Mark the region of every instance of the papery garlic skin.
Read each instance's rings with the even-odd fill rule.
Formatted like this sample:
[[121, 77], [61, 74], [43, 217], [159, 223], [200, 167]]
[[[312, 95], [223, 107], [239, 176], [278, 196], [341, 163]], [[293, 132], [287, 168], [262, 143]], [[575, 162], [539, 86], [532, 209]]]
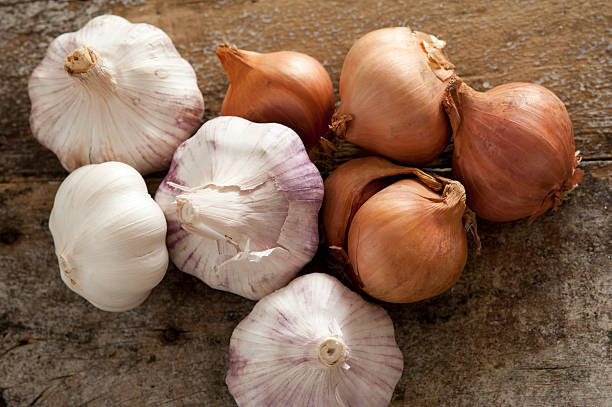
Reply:
[[132, 24], [120, 16], [104, 15], [90, 20], [83, 28], [75, 32], [62, 34], [51, 43], [43, 60], [32, 73], [28, 85], [31, 104], [30, 125], [35, 138], [57, 155], [65, 169], [71, 171], [83, 165], [108, 161], [119, 161], [129, 164], [143, 174], [168, 168], [174, 150], [198, 128], [204, 112], [203, 97], [197, 85], [195, 73], [190, 64], [179, 55], [168, 36], [160, 29], [148, 24]]
[[60, 186], [56, 195], [48, 226], [52, 234], [60, 268], [60, 276], [68, 287], [102, 310], [116, 312], [129, 310], [141, 304], [147, 297], [152, 289], [163, 279], [168, 265], [168, 254], [165, 243], [166, 225], [164, 214], [148, 193], [146, 185], [141, 175], [133, 168], [119, 161], [82, 166], [70, 174]]
[[238, 324], [230, 340], [229, 368], [226, 379], [229, 390], [240, 407], [260, 406], [333, 407], [370, 407], [387, 406], [403, 370], [403, 356], [395, 340], [393, 324], [386, 311], [381, 307], [367, 302], [329, 275], [314, 273], [297, 278], [287, 286], [265, 297], [257, 303], [250, 314]]
[[155, 198], [164, 211], [168, 224], [167, 243], [173, 263], [182, 271], [196, 276], [213, 288], [232, 292], [250, 299], [258, 299], [287, 284], [314, 255], [318, 245], [318, 214], [323, 196], [323, 183], [319, 172], [309, 159], [301, 141], [295, 132], [281, 124], [257, 124], [238, 117], [224, 116], [206, 122], [195, 135], [177, 149], [169, 172], [157, 191]]

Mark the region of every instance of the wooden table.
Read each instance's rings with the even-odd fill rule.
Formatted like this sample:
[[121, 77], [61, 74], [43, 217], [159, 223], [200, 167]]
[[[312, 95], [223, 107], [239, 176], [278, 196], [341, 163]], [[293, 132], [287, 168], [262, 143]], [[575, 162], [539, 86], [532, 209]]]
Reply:
[[[483, 249], [480, 256], [471, 255], [462, 277], [451, 290], [431, 300], [409, 305], [384, 305], [394, 320], [398, 342], [405, 356], [405, 369], [394, 395], [392, 406], [612, 406], [612, 180], [610, 4], [604, 0], [563, 2], [552, 1], [508, 2], [500, 0], [455, 2], [389, 1], [206, 0], [90, 1], [36, 1], [0, 0], [0, 399], [0, 406], [231, 406], [234, 402], [223, 381], [228, 365], [228, 342], [233, 329], [255, 303], [211, 288], [171, 266], [165, 278], [143, 305], [132, 311], [117, 314], [100, 311], [66, 288], [60, 280], [47, 220], [55, 192], [66, 175], [55, 156], [32, 138], [28, 123], [27, 79], [55, 36], [82, 27], [91, 17], [110, 12], [159, 26], [171, 36], [181, 54], [193, 64], [207, 104], [205, 119], [217, 116], [228, 83], [214, 53], [218, 41], [227, 40], [246, 50], [269, 51], [289, 49], [308, 53], [323, 62], [337, 87], [342, 61], [351, 44], [364, 33], [380, 27], [403, 25], [435, 34], [448, 42], [447, 53], [464, 79], [479, 91], [510, 81], [533, 81], [551, 89], [565, 102], [574, 123], [577, 148], [583, 152], [584, 182], [555, 214], [542, 216], [530, 226], [524, 221], [502, 224], [479, 222]], [[307, 270], [324, 270], [326, 256], [321, 252]], [[153, 193], [163, 174], [146, 178]], [[448, 153], [435, 166], [448, 167]]]

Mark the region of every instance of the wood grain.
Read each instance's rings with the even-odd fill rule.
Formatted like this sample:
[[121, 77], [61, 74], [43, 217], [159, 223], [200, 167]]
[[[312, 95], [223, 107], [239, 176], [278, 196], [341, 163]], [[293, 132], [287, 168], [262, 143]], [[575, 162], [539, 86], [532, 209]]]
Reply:
[[63, 170], [53, 155], [32, 138], [28, 123], [29, 103], [27, 92], [27, 79], [44, 54], [49, 43], [62, 32], [77, 30], [95, 15], [114, 12], [136, 22], [145, 22], [157, 25], [168, 33], [183, 56], [193, 64], [206, 102], [205, 120], [218, 115], [228, 82], [214, 52], [219, 41], [229, 41], [245, 49], [265, 52], [286, 49], [304, 52], [317, 58], [328, 69], [336, 89], [344, 57], [354, 41], [370, 30], [387, 26], [405, 25], [434, 34], [447, 41], [447, 54], [457, 67], [457, 72], [478, 91], [512, 81], [535, 82], [550, 88], [565, 102], [574, 125], [577, 148], [582, 151], [586, 159], [612, 159], [612, 107], [609, 84], [612, 59], [606, 34], [610, 29], [612, 14], [605, 1], [558, 2], [554, 1], [508, 2], [498, 0], [485, 2], [469, 1], [449, 4], [411, 1], [377, 1], [359, 0], [348, 3], [333, 1], [300, 2], [293, 0], [261, 1], [207, 1], [163, 0], [108, 2], [97, 0], [88, 2], [64, 1], [0, 2], [0, 29], [4, 40], [0, 45], [0, 94], [5, 95], [0, 101], [0, 153], [4, 159], [0, 163], [0, 172], [5, 180], [14, 175], [50, 179], [64, 176]]
[[[213, 0], [35, 1], [0, 0], [0, 227], [0, 406], [234, 406], [224, 382], [229, 338], [235, 325], [252, 310], [253, 302], [208, 288], [205, 284], [171, 266], [165, 278], [141, 307], [119, 315], [99, 311], [66, 288], [58, 277], [58, 267], [47, 222], [57, 188], [66, 174], [53, 154], [33, 140], [28, 123], [27, 78], [43, 56], [50, 41], [63, 32], [76, 30], [96, 15], [113, 12], [137, 22], [148, 22], [163, 28], [174, 40], [178, 50], [194, 65], [207, 106], [206, 119], [217, 116], [228, 82], [213, 52], [218, 42], [225, 39], [247, 50], [266, 51], [289, 49], [308, 53], [322, 62], [337, 85], [344, 56], [355, 40], [372, 29], [405, 24], [447, 40], [447, 53], [464, 79], [479, 91], [510, 81], [534, 81], [550, 88], [565, 102], [574, 123], [577, 147], [584, 153], [585, 181], [555, 214], [543, 216], [530, 226], [524, 221], [500, 224], [481, 221], [479, 228], [484, 250], [476, 257], [472, 251], [464, 274], [451, 290], [431, 300], [409, 305], [384, 305], [395, 322], [397, 339], [405, 358], [405, 370], [393, 397], [392, 406], [608, 406], [612, 397], [612, 157], [610, 80], [612, 63], [609, 42], [611, 12], [606, 1], [455, 2], [377, 1]], [[304, 272], [326, 270], [327, 259], [322, 251]], [[344, 144], [338, 162], [360, 153]], [[146, 178], [153, 193], [163, 173]], [[432, 166], [448, 167], [448, 154]], [[321, 166], [324, 175], [333, 167]]]
[[[443, 295], [417, 304], [385, 305], [395, 323], [398, 342], [405, 355], [405, 372], [395, 392], [394, 406], [483, 405], [572, 405], [603, 406], [612, 396], [612, 275], [610, 271], [612, 248], [612, 213], [609, 198], [612, 188], [612, 177], [600, 175], [609, 163], [588, 163], [586, 181], [555, 214], [543, 216], [530, 226], [524, 221], [505, 224], [481, 222], [479, 228], [484, 249], [478, 257], [471, 253], [467, 268], [457, 284]], [[47, 221], [58, 182], [23, 182], [0, 184], [4, 220], [0, 232], [0, 266], [3, 273], [0, 283], [0, 389], [7, 405], [27, 405], [40, 395], [35, 405], [59, 406], [68, 405], [191, 405], [224, 406], [233, 404], [224, 384], [229, 338], [234, 327], [251, 309], [253, 302], [208, 288], [205, 284], [171, 267], [164, 280], [141, 307], [125, 313], [113, 314], [97, 310], [65, 287], [58, 277], [58, 269]], [[321, 253], [306, 271], [322, 270], [326, 261]], [[160, 179], [149, 181], [153, 191]]]

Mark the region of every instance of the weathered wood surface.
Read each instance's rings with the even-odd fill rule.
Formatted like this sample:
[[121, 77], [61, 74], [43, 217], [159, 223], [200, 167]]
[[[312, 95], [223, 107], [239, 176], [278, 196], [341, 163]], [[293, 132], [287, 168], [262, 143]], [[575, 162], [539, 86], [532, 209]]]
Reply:
[[[336, 86], [344, 56], [354, 40], [371, 29], [400, 24], [435, 34], [448, 42], [448, 55], [468, 82], [480, 90], [511, 81], [531, 81], [549, 87], [566, 103], [575, 127], [577, 148], [584, 152], [585, 181], [555, 215], [545, 215], [529, 226], [523, 221], [505, 224], [479, 223], [483, 249], [480, 256], [470, 255], [468, 266], [456, 286], [437, 298], [411, 305], [385, 305], [395, 323], [398, 341], [405, 357], [405, 371], [394, 395], [393, 406], [441, 406], [546, 405], [612, 406], [612, 157], [609, 32], [612, 15], [606, 1], [460, 2], [449, 4], [409, 1], [218, 1], [0, 1], [0, 301], [0, 406], [95, 406], [186, 405], [229, 406], [234, 404], [224, 383], [229, 338], [234, 327], [252, 308], [253, 302], [215, 290], [171, 267], [166, 277], [142, 306], [122, 314], [100, 312], [66, 288], [60, 280], [47, 222], [55, 193], [65, 173], [52, 153], [33, 140], [28, 125], [27, 79], [55, 35], [77, 29], [93, 16], [112, 11], [136, 22], [151, 22], [168, 32], [181, 52], [194, 66], [207, 103], [206, 119], [218, 115], [227, 82], [213, 52], [219, 40], [227, 40], [245, 49], [264, 51], [290, 49], [310, 53], [326, 65]], [[306, 270], [324, 270], [326, 258], [321, 253]], [[159, 182], [159, 174], [148, 179], [152, 193]], [[449, 164], [443, 158], [436, 166]]]

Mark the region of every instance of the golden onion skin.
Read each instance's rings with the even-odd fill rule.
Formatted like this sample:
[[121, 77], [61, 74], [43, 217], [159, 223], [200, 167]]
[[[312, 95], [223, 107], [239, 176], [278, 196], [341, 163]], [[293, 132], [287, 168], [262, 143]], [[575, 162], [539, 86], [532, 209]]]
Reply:
[[326, 135], [331, 117], [333, 113], [334, 95], [332, 82], [325, 68], [315, 59], [303, 53], [285, 51], [270, 53], [260, 53], [240, 50], [227, 44], [221, 44], [216, 53], [231, 82], [222, 105], [221, 116], [237, 116], [259, 123], [279, 123], [291, 128], [298, 134], [307, 148], [318, 145], [321, 138]]
[[454, 67], [441, 52], [445, 43], [425, 33], [413, 32], [409, 27], [395, 27], [372, 31], [356, 41], [347, 55], [343, 65], [339, 86], [341, 105], [332, 119], [331, 127], [337, 135], [367, 150], [404, 164], [417, 165], [426, 164], [439, 156], [450, 140], [450, 127], [442, 105], [448, 79], [452, 76]]
[[417, 180], [407, 179], [394, 183], [368, 199], [357, 212], [351, 224], [348, 236], [348, 255], [354, 272], [361, 283], [363, 291], [373, 297], [387, 302], [406, 303], [422, 300], [442, 293], [454, 284], [461, 274], [467, 259], [467, 238], [462, 219], [465, 209], [465, 194], [460, 184], [455, 181], [445, 187], [445, 196], [428, 188]]
[[357, 209], [373, 195], [381, 190], [392, 182], [392, 178], [400, 176], [408, 177], [413, 176], [418, 178], [432, 189], [441, 190], [444, 186], [435, 177], [425, 173], [418, 169], [397, 165], [381, 157], [369, 156], [350, 160], [337, 168], [324, 182], [324, 200], [321, 212], [321, 217], [325, 231], [326, 241], [329, 246], [344, 247], [348, 228]]
[[474, 227], [470, 218], [471, 211], [466, 208], [465, 190], [459, 182], [426, 173], [418, 169], [400, 166], [380, 157], [371, 156], [351, 160], [338, 167], [325, 181], [325, 193], [321, 216], [330, 255], [340, 263], [341, 269], [355, 287], [380, 300], [392, 302], [411, 302], [435, 296], [450, 287], [462, 272], [467, 256], [466, 228]]
[[582, 181], [583, 171], [576, 168], [579, 162], [575, 149], [572, 123], [563, 102], [556, 97], [554, 93], [539, 85], [526, 83], [512, 83], [498, 86], [484, 93], [475, 91], [458, 78], [450, 86], [444, 103], [454, 131], [453, 174], [466, 188], [469, 207], [480, 217], [491, 221], [506, 222], [528, 217], [532, 220], [550, 209], [556, 209], [564, 194]]

